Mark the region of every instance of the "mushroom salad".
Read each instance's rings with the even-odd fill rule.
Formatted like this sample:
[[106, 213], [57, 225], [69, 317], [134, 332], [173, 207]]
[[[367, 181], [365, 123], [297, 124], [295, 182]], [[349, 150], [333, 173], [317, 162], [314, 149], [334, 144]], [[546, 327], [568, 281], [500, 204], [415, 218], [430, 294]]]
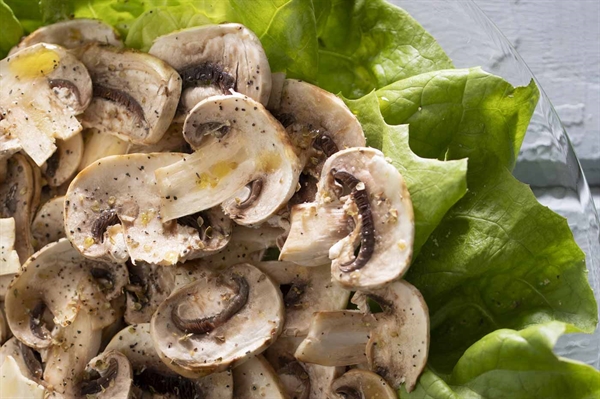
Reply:
[[429, 311], [418, 289], [402, 279], [412, 260], [415, 224], [411, 199], [402, 175], [379, 150], [367, 146], [361, 124], [340, 98], [314, 85], [272, 71], [258, 36], [240, 23], [203, 25], [157, 37], [147, 54], [126, 48], [113, 28], [97, 20], [75, 19], [42, 27], [23, 39], [0, 64], [2, 93], [0, 131], [2, 260], [0, 282], [3, 304], [0, 319], [2, 397], [61, 398], [303, 398], [394, 398], [401, 384], [410, 392], [427, 362], [429, 343]]

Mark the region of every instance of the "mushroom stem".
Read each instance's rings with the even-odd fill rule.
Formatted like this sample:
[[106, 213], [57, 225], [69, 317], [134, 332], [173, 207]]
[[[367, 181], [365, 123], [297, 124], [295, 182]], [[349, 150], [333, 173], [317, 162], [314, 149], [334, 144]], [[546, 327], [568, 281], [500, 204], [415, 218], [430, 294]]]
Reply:
[[238, 209], [246, 209], [252, 205], [260, 195], [262, 190], [263, 184], [263, 180], [260, 178], [253, 180], [250, 184], [250, 193], [248, 197], [243, 201], [236, 205]]
[[361, 222], [361, 243], [359, 252], [353, 261], [338, 266], [342, 272], [348, 273], [360, 269], [366, 265], [373, 254], [375, 246], [374, 229], [374, 222], [368, 193], [364, 184], [358, 179], [348, 172], [332, 169], [331, 173], [335, 179], [352, 190], [351, 196], [357, 206], [359, 215]]
[[223, 324], [239, 311], [247, 303], [249, 292], [249, 285], [245, 278], [238, 276], [233, 276], [232, 279], [237, 285], [234, 296], [228, 302], [224, 310], [215, 315], [203, 318], [191, 319], [185, 319], [180, 316], [177, 307], [173, 307], [171, 314], [171, 319], [177, 328], [187, 333], [200, 334], [208, 333]]
[[87, 381], [82, 381], [80, 387], [80, 391], [82, 396], [87, 395], [92, 395], [104, 390], [110, 386], [111, 381], [113, 381], [117, 375], [119, 370], [118, 363], [116, 359], [110, 359], [108, 367], [105, 373], [97, 378]]

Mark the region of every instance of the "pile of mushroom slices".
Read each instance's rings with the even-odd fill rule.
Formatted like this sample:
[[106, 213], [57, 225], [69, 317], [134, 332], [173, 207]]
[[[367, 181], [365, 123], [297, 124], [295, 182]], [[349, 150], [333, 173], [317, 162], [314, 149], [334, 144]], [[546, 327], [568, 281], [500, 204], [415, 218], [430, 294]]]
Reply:
[[0, 231], [0, 292], [3, 302], [0, 318], [0, 397], [113, 398], [392, 398], [402, 383], [410, 392], [427, 361], [429, 338], [428, 310], [418, 290], [402, 279], [411, 262], [414, 231], [412, 203], [402, 177], [378, 150], [367, 147], [360, 123], [339, 98], [315, 86], [272, 72], [257, 36], [240, 24], [205, 25], [159, 37], [147, 54], [125, 48], [113, 28], [94, 20], [72, 20], [44, 27], [27, 36], [0, 64]]

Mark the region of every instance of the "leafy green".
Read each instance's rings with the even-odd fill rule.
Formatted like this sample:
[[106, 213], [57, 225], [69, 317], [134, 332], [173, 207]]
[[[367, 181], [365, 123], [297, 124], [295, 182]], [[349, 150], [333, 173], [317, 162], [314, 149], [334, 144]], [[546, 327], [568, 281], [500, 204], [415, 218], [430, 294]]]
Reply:
[[426, 158], [455, 159], [468, 157], [471, 163], [481, 163], [492, 157], [498, 158], [502, 164], [512, 169], [514, 165], [532, 113], [539, 97], [538, 89], [533, 81], [527, 86], [515, 88], [501, 78], [485, 72], [480, 68], [435, 71], [399, 81], [377, 91], [383, 116], [388, 124], [411, 124], [410, 145], [414, 152]]
[[375, 88], [379, 88], [398, 80], [429, 71], [452, 68], [452, 62], [433, 38], [405, 11], [382, 0], [314, 0], [316, 13], [318, 19], [319, 63], [317, 82], [322, 88], [335, 93], [341, 92], [346, 97], [355, 98], [365, 95]]
[[71, 1], [59, 0], [45, 0], [40, 2], [40, 9], [42, 17], [42, 21], [44, 25], [53, 23], [71, 18], [73, 16], [74, 6]]
[[379, 110], [377, 97], [372, 93], [358, 100], [345, 100], [347, 105], [355, 114], [362, 125], [369, 146], [382, 150], [404, 177], [412, 200], [415, 217], [415, 238], [414, 249], [415, 255], [439, 223], [444, 215], [466, 192], [467, 160], [463, 160], [442, 162], [438, 160], [421, 158], [414, 154], [409, 147], [409, 125], [393, 126], [387, 125], [383, 119]]
[[12, 47], [18, 43], [23, 34], [23, 28], [13, 13], [10, 7], [2, 0], [0, 0], [0, 25], [2, 28], [0, 31], [0, 58], [4, 58]]
[[20, 23], [24, 30], [24, 33], [29, 33], [36, 29], [42, 25], [42, 15], [39, 0], [3, 0], [10, 8]]
[[600, 397], [600, 372], [588, 365], [555, 356], [552, 349], [561, 334], [573, 331], [569, 326], [559, 322], [551, 322], [546, 324], [533, 326], [521, 331], [505, 329], [498, 330], [486, 336], [468, 349], [448, 376], [438, 376], [431, 370], [426, 370], [422, 375], [415, 390], [409, 394], [402, 390], [399, 396], [403, 399], [501, 399], [505, 398], [518, 399], [591, 399]]

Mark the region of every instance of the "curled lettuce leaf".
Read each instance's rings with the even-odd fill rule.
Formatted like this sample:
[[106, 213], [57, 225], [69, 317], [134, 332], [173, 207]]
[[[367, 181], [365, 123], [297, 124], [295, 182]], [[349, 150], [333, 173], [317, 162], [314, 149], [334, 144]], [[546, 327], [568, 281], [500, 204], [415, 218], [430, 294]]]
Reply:
[[2, 27], [0, 30], [0, 58], [4, 58], [12, 47], [17, 44], [23, 34], [23, 28], [11, 9], [3, 0], [0, 0], [0, 26]]
[[402, 399], [536, 399], [590, 399], [600, 397], [600, 372], [588, 365], [556, 356], [552, 350], [560, 335], [574, 331], [571, 326], [559, 322], [550, 322], [546, 324], [533, 326], [520, 331], [505, 329], [498, 330], [486, 336], [468, 348], [449, 375], [438, 375], [429, 368], [421, 376], [415, 390], [409, 394], [403, 390], [399, 393]]

